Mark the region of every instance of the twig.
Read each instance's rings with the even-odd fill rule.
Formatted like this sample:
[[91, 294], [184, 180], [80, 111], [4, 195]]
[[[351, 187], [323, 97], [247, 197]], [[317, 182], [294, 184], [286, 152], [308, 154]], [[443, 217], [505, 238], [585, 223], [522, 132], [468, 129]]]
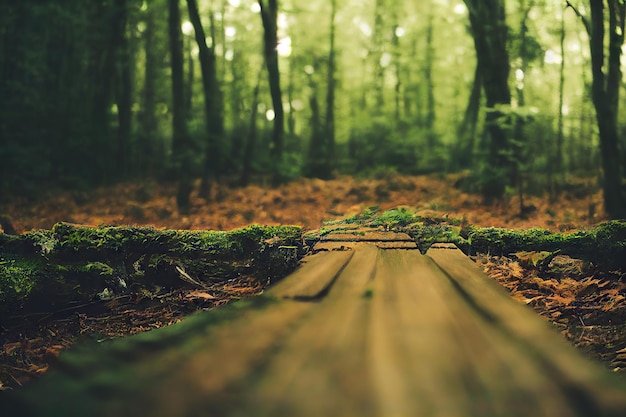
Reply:
[[188, 274], [186, 272], [181, 266], [176, 266], [175, 268], [179, 274], [181, 279], [187, 282], [197, 286], [203, 289], [208, 289], [208, 286], [195, 280]]
[[13, 381], [21, 387], [23, 386], [20, 382], [20, 381], [15, 378], [12, 374], [9, 374], [9, 375], [13, 380]]
[[571, 8], [574, 12], [581, 20], [585, 28], [588, 35], [591, 35], [591, 28], [589, 22], [585, 16], [568, 0], [566, 0], [566, 8]]
[[50, 316], [55, 314], [77, 310], [94, 305], [106, 302], [114, 301], [130, 297], [130, 295], [122, 295], [117, 297], [105, 300], [98, 300], [83, 304], [69, 307], [51, 312], [39, 312], [22, 315], [9, 317], [10, 320], [21, 319], [25, 319], [38, 316], [45, 316], [42, 320]]

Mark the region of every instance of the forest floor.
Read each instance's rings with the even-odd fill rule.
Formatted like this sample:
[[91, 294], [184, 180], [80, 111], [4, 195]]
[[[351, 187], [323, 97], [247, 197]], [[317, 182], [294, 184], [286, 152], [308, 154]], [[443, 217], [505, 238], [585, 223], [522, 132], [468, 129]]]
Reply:
[[[276, 188], [253, 185], [243, 188], [214, 185], [210, 201], [192, 195], [192, 209], [188, 215], [180, 215], [175, 208], [175, 185], [152, 182], [122, 184], [86, 192], [57, 193], [36, 203], [16, 200], [0, 209], [10, 217], [17, 232], [50, 227], [61, 221], [85, 225], [151, 225], [158, 228], [228, 230], [251, 224], [297, 224], [308, 230], [318, 229], [326, 220], [338, 219], [361, 212], [366, 207], [377, 206], [382, 210], [405, 205], [423, 216], [459, 218], [474, 226], [519, 229], [535, 227], [564, 232], [589, 228], [603, 221], [601, 192], [593, 190], [588, 181], [573, 182], [570, 192], [563, 192], [557, 201], [550, 202], [547, 197], [524, 197], [524, 214], [517, 196], [496, 205], [483, 205], [479, 196], [461, 191], [456, 186], [462, 178], [458, 176], [438, 177], [425, 176], [415, 177], [385, 175], [380, 178], [362, 179], [343, 177], [329, 181], [301, 179]], [[532, 255], [517, 254], [501, 257], [480, 254], [474, 259], [489, 275], [506, 287], [514, 298], [531, 307], [557, 327], [565, 337], [591, 357], [601, 360], [610, 369], [626, 376], [626, 274], [622, 271], [607, 271], [571, 258], [557, 257], [553, 262], [561, 262], [554, 268], [537, 268], [532, 261]], [[0, 327], [0, 390], [16, 388], [45, 371], [60, 351], [81, 340], [101, 341], [169, 325], [200, 309], [211, 309], [235, 299], [263, 292], [264, 283], [242, 278], [219, 283], [219, 297], [207, 297], [204, 292], [178, 291], [153, 299], [116, 299], [42, 316], [15, 317], [11, 326]]]

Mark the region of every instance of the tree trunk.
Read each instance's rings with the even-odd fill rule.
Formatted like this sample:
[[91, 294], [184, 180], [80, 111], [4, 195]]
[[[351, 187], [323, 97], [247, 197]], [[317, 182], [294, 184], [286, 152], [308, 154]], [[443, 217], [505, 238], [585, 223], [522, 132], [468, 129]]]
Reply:
[[478, 123], [478, 118], [480, 110], [480, 105], [482, 93], [482, 82], [481, 69], [477, 62], [476, 66], [470, 95], [463, 119], [457, 130], [457, 136], [459, 141], [457, 145], [457, 161], [459, 168], [465, 169], [472, 166], [476, 136], [476, 130]]
[[593, 80], [592, 85], [592, 96], [595, 108], [600, 138], [600, 148], [604, 178], [603, 179], [603, 188], [605, 209], [611, 218], [626, 218], [626, 202], [622, 188], [618, 131], [618, 117], [619, 90], [622, 77], [620, 62], [621, 58], [621, 49], [624, 39], [624, 22], [626, 6], [621, 2], [608, 0], [609, 17], [608, 74], [604, 73], [603, 67], [605, 63], [604, 36], [605, 38], [603, 2], [599, 0], [590, 0], [591, 20], [590, 46], [591, 50]]
[[248, 185], [251, 176], [253, 156], [256, 147], [257, 137], [258, 100], [261, 82], [262, 70], [260, 70], [257, 79], [255, 87], [253, 91], [252, 104], [250, 115], [250, 123], [248, 136], [243, 157], [243, 165], [240, 180], [240, 185], [244, 186]]
[[436, 137], [434, 132], [435, 114], [435, 105], [434, 84], [432, 74], [434, 62], [433, 29], [433, 18], [431, 13], [428, 18], [429, 20], [426, 35], [426, 61], [424, 67], [424, 79], [426, 87], [426, 116], [424, 126], [427, 132], [427, 143], [428, 151], [432, 153], [436, 144]]
[[118, 51], [118, 60], [119, 64], [117, 94], [118, 125], [116, 158], [118, 175], [123, 177], [128, 174], [129, 162], [132, 113], [132, 82], [130, 45], [127, 33], [128, 19], [127, 4], [126, 0], [116, 0], [115, 5], [116, 20], [117, 26], [115, 29], [116, 35], [116, 43]]
[[173, 140], [172, 144], [174, 168], [178, 178], [177, 204], [180, 214], [188, 214], [190, 207], [190, 194], [192, 190], [191, 161], [191, 151], [190, 140], [187, 128], [187, 122], [184, 92], [183, 47], [179, 0], [168, 0], [169, 10], [169, 20], [168, 18], [170, 51], [172, 87]]
[[560, 45], [561, 61], [559, 73], [559, 101], [557, 130], [556, 149], [554, 155], [554, 174], [560, 178], [563, 178], [564, 172], [563, 153], [564, 131], [564, 116], [563, 112], [564, 98], [565, 74], [565, 57], [566, 53], [565, 46], [565, 38], [566, 34], [565, 29], [565, 16], [563, 13], [561, 17], [560, 34]]
[[605, 51], [605, 23], [604, 0], [590, 0], [591, 22], [586, 17], [568, 1], [567, 3], [581, 19], [589, 36], [592, 70], [592, 100], [595, 108], [600, 140], [600, 150], [603, 172], [603, 189], [605, 210], [611, 218], [626, 218], [626, 199], [622, 186], [622, 175], [618, 131], [618, 116], [619, 90], [622, 78], [621, 65], [621, 49], [624, 42], [624, 34], [626, 14], [626, 4], [620, 1], [608, 0], [608, 60]]
[[[217, 162], [216, 158], [220, 140], [223, 134], [223, 114], [221, 109], [219, 85], [217, 78], [217, 73], [215, 52], [213, 48], [209, 48], [206, 42], [206, 35], [203, 27], [201, 21], [196, 0], [187, 0], [190, 20], [194, 27], [195, 36], [199, 51], [199, 57], [201, 66], [204, 97], [205, 122], [207, 131], [207, 139], [205, 156], [200, 193], [201, 197], [208, 198], [210, 194], [210, 177], [216, 175], [215, 166]], [[213, 45], [216, 41], [212, 35]]]
[[370, 53], [373, 61], [374, 71], [373, 85], [374, 89], [376, 107], [375, 111], [382, 113], [384, 108], [385, 97], [384, 90], [385, 68], [382, 64], [384, 37], [384, 21], [383, 14], [385, 10], [385, 0], [376, 0], [374, 12], [374, 27], [372, 37], [372, 47]]
[[282, 161], [284, 134], [284, 112], [282, 100], [282, 95], [280, 83], [280, 74], [277, 48], [278, 42], [277, 26], [278, 10], [278, 0], [268, 0], [267, 6], [263, 0], [258, 0], [261, 11], [261, 16], [264, 29], [264, 56], [268, 74], [270, 90], [274, 113], [273, 130], [273, 139], [271, 153], [273, 160], [273, 182], [276, 183], [280, 181], [280, 174], [279, 169]]
[[307, 167], [307, 176], [317, 178], [324, 178], [325, 170], [325, 164], [326, 148], [324, 133], [322, 127], [319, 104], [317, 83], [313, 79], [313, 73], [310, 77], [309, 87], [311, 91], [309, 102], [311, 114], [310, 124], [311, 130], [311, 136], [309, 144]]
[[139, 115], [139, 120], [141, 131], [138, 156], [139, 169], [142, 174], [148, 173], [153, 174], [156, 166], [155, 162], [163, 157], [164, 153], [162, 149], [162, 145], [155, 142], [158, 127], [158, 123], [156, 117], [156, 93], [157, 63], [158, 59], [155, 50], [155, 25], [154, 6], [149, 5], [146, 14], [144, 37], [145, 60], [144, 71], [144, 81], [143, 90], [141, 98], [141, 111]]
[[508, 80], [510, 70], [509, 57], [506, 46], [507, 42], [507, 28], [505, 20], [505, 6], [503, 0], [464, 0], [468, 8], [471, 27], [479, 66], [483, 75], [483, 86], [485, 94], [487, 110], [486, 121], [486, 129], [489, 141], [489, 146], [482, 193], [487, 202], [502, 198], [510, 176], [510, 164], [506, 156], [509, 151], [509, 132], [504, 123], [509, 116], [503, 111], [502, 106], [510, 106], [511, 96]]
[[329, 55], [327, 81], [326, 109], [324, 135], [325, 149], [323, 178], [328, 179], [332, 177], [332, 170], [334, 161], [335, 143], [335, 86], [336, 82], [335, 78], [336, 66], [335, 35], [336, 0], [331, 0], [330, 36], [329, 37]]

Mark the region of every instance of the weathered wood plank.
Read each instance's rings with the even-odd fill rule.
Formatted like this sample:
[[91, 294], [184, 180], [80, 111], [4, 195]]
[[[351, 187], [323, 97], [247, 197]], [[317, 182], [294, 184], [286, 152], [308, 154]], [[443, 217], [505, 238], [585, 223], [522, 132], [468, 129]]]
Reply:
[[[128, 417], [186, 415], [285, 417], [290, 416], [461, 417], [623, 417], [626, 406], [626, 388], [595, 364], [583, 358], [532, 311], [517, 304], [497, 284], [489, 279], [456, 248], [431, 248], [426, 256], [415, 250], [383, 250], [372, 244], [357, 242], [350, 251], [323, 252], [313, 256], [291, 276], [267, 292], [260, 307], [251, 303], [239, 311], [234, 305], [223, 311], [234, 316], [219, 323], [208, 319], [217, 312], [201, 315], [199, 324], [171, 328], [187, 338], [170, 339], [159, 337], [159, 333], [114, 342], [87, 361], [79, 356], [72, 367], [61, 367], [21, 396], [40, 413], [21, 413], [26, 416], [81, 415]], [[284, 299], [284, 294], [303, 294], [300, 289], [317, 285], [315, 302]], [[155, 341], [146, 345], [141, 338]]]
[[[460, 250], [440, 249], [430, 249], [427, 254], [444, 272], [456, 291], [458, 300], [463, 300], [484, 323], [482, 329], [495, 339], [491, 351], [512, 351], [509, 360], [511, 364], [511, 385], [522, 387], [535, 397], [535, 402], [544, 409], [552, 410], [550, 415], [578, 416], [593, 415], [619, 416], [626, 412], [626, 387], [622, 381], [611, 378], [606, 370], [584, 357], [570, 345], [544, 320], [535, 314], [532, 310], [513, 301], [503, 288], [489, 278], [468, 258]], [[565, 407], [555, 407], [558, 397]], [[550, 385], [545, 381], [545, 377], [549, 377]]]
[[409, 235], [405, 233], [387, 232], [368, 229], [369, 230], [359, 230], [348, 232], [336, 232], [322, 236], [321, 241], [366, 241], [370, 242], [391, 241], [414, 241]]
[[383, 249], [418, 249], [416, 242], [412, 241], [400, 242], [402, 241], [392, 241], [388, 242], [376, 242], [375, 244], [378, 248]]
[[274, 355], [267, 359], [267, 365], [262, 368], [258, 376], [245, 383], [229, 415], [250, 416], [365, 416], [376, 415], [371, 380], [368, 373], [366, 352], [368, 339], [367, 335], [370, 312], [367, 292], [372, 280], [378, 252], [374, 245], [358, 246], [353, 257], [332, 286], [328, 294], [315, 307], [315, 314], [310, 315], [294, 329]]
[[355, 242], [333, 241], [326, 241], [324, 242], [318, 242], [313, 248], [314, 251], [327, 251], [350, 250], [360, 245], [374, 245], [379, 248], [384, 249], [419, 249], [415, 241], [390, 241], [368, 242]]
[[289, 276], [280, 281], [269, 290], [269, 293], [279, 297], [287, 298], [310, 299], [319, 298], [329, 287], [354, 254], [352, 250], [340, 251], [320, 252], [305, 258], [302, 266]]

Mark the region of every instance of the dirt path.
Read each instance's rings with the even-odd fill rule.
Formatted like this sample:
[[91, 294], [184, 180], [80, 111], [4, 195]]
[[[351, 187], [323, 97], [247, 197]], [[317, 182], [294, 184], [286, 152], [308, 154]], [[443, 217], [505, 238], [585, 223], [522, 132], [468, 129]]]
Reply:
[[332, 250], [307, 257], [305, 265], [261, 296], [188, 318], [177, 325], [109, 343], [67, 352], [50, 373], [14, 396], [6, 396], [13, 415], [50, 416], [354, 416], [468, 417], [515, 416], [623, 416], [626, 409], [626, 385], [598, 365], [584, 358], [554, 331], [548, 323], [511, 299], [504, 290], [486, 276], [456, 248], [437, 244], [424, 255], [411, 246], [407, 235], [354, 231], [330, 233], [318, 247]]

